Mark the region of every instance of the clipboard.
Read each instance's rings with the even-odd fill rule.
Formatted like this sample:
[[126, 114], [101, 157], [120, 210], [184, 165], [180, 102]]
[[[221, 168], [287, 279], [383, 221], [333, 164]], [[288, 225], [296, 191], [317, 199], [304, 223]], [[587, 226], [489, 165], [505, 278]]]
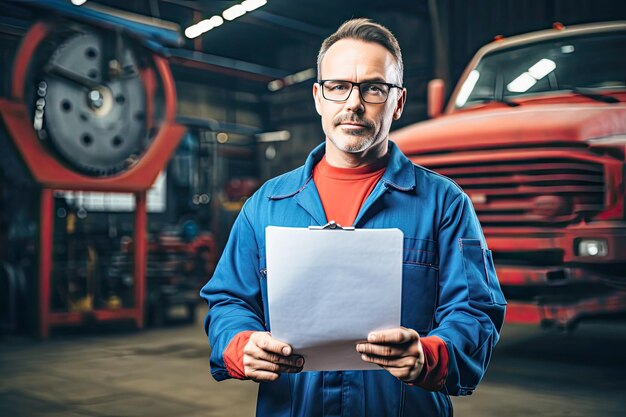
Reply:
[[356, 229], [352, 227], [343, 227], [330, 221], [327, 225], [298, 228], [267, 226], [266, 231], [266, 251], [269, 322], [272, 336], [291, 345], [295, 353], [303, 356], [305, 360], [304, 370], [356, 370], [381, 369], [375, 365], [363, 362], [355, 348], [356, 343], [366, 339], [369, 332], [400, 326], [401, 306], [403, 233], [398, 229]]

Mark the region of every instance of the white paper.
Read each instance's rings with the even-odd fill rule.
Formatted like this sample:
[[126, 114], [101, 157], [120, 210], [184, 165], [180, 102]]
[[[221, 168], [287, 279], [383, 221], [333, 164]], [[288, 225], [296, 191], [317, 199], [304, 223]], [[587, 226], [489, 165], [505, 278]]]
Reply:
[[371, 331], [400, 327], [401, 308], [403, 233], [398, 229], [317, 230], [268, 226], [266, 230], [267, 281], [270, 325], [272, 336], [291, 345], [295, 353], [303, 356], [305, 360], [304, 370], [354, 370], [381, 369], [378, 366], [362, 361], [355, 347], [357, 342], [365, 340]]

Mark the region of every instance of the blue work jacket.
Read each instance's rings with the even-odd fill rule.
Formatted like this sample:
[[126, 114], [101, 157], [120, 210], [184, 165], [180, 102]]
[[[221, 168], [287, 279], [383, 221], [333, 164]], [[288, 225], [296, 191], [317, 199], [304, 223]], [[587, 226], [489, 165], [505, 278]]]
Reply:
[[[470, 395], [484, 375], [503, 322], [506, 303], [498, 282], [491, 255], [469, 198], [453, 181], [412, 163], [393, 142], [389, 142], [390, 155], [385, 173], [363, 205], [353, 225], [358, 228], [399, 228], [404, 233], [401, 326], [415, 329], [421, 336], [436, 335], [446, 343], [449, 356], [448, 374], [442, 391], [433, 392], [401, 382], [385, 370], [329, 372], [302, 372], [298, 374], [283, 374], [277, 381], [260, 383], [257, 405], [257, 416], [331, 417], [452, 416], [452, 408], [449, 395]], [[230, 237], [213, 276], [200, 292], [210, 308], [204, 325], [212, 348], [210, 362], [212, 375], [218, 380], [229, 378], [223, 359], [223, 352], [235, 335], [244, 330], [269, 331], [266, 272], [265, 231], [266, 226], [304, 227], [327, 224], [327, 219], [312, 177], [312, 169], [323, 156], [325, 148], [323, 143], [309, 155], [304, 166], [268, 181], [245, 203], [231, 231]]]

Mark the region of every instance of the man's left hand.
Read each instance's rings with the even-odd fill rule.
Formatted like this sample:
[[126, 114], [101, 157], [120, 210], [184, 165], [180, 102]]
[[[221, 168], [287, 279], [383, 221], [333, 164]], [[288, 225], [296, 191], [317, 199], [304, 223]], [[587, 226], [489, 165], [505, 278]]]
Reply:
[[415, 330], [402, 327], [398, 328], [369, 333], [367, 342], [357, 344], [356, 349], [361, 355], [362, 360], [379, 365], [397, 378], [405, 382], [410, 382], [416, 380], [422, 371], [424, 363], [424, 354], [419, 335]]

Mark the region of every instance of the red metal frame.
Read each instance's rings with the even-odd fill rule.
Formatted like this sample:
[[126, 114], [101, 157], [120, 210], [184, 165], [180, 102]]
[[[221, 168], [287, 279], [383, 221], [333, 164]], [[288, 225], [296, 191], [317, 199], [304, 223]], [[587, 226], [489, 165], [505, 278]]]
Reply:
[[[139, 329], [144, 325], [145, 288], [147, 204], [146, 191], [154, 182], [159, 173], [163, 169], [187, 129], [176, 123], [176, 94], [174, 80], [167, 60], [154, 54], [152, 58], [161, 83], [165, 105], [164, 116], [158, 132], [150, 146], [134, 165], [124, 172], [105, 178], [89, 177], [73, 171], [55, 158], [38, 139], [29, 119], [28, 107], [24, 102], [24, 89], [29, 67], [39, 45], [54, 28], [50, 23], [38, 22], [32, 26], [21, 42], [13, 68], [12, 99], [0, 98], [0, 114], [9, 135], [33, 177], [41, 185], [39, 249], [39, 337], [47, 338], [51, 327], [62, 325], [73, 325], [83, 323], [87, 315], [101, 321], [133, 319]], [[134, 194], [136, 202], [134, 238], [135, 243], [134, 262], [134, 304], [133, 308], [107, 309], [95, 309], [88, 312], [54, 312], [50, 310], [54, 209], [54, 190], [67, 190], [129, 192]], [[141, 73], [147, 92], [146, 102], [151, 105], [157, 85], [154, 71], [150, 70]], [[147, 114], [147, 123], [151, 123], [152, 114]]]
[[114, 321], [126, 319], [133, 319], [140, 330], [144, 325], [145, 287], [146, 244], [145, 234], [147, 223], [147, 203], [146, 190], [134, 194], [136, 203], [134, 239], [137, 243], [134, 247], [134, 274], [135, 280], [133, 294], [134, 306], [130, 308], [110, 309], [94, 309], [87, 312], [65, 312], [51, 311], [50, 306], [51, 288], [50, 283], [53, 263], [52, 256], [54, 228], [54, 190], [47, 188], [42, 188], [40, 199], [39, 256], [39, 292], [38, 296], [39, 304], [39, 336], [44, 339], [48, 337], [51, 327], [63, 325], [77, 325], [83, 323], [87, 317], [93, 317], [98, 321]]
[[[138, 328], [142, 328], [144, 323], [145, 282], [146, 256], [146, 240], [147, 212], [147, 204], [146, 191], [135, 193], [136, 204], [134, 238], [135, 242], [134, 261], [134, 274], [136, 281], [135, 288], [135, 306], [139, 306], [142, 308], [134, 310], [136, 323]], [[139, 285], [138, 278], [140, 277], [141, 285]]]
[[52, 269], [53, 224], [54, 207], [53, 194], [53, 190], [45, 188], [41, 190], [40, 204], [39, 245], [39, 295], [39, 334], [41, 338], [47, 338], [49, 333], [49, 328], [51, 323], [54, 319], [50, 312], [50, 280]]

